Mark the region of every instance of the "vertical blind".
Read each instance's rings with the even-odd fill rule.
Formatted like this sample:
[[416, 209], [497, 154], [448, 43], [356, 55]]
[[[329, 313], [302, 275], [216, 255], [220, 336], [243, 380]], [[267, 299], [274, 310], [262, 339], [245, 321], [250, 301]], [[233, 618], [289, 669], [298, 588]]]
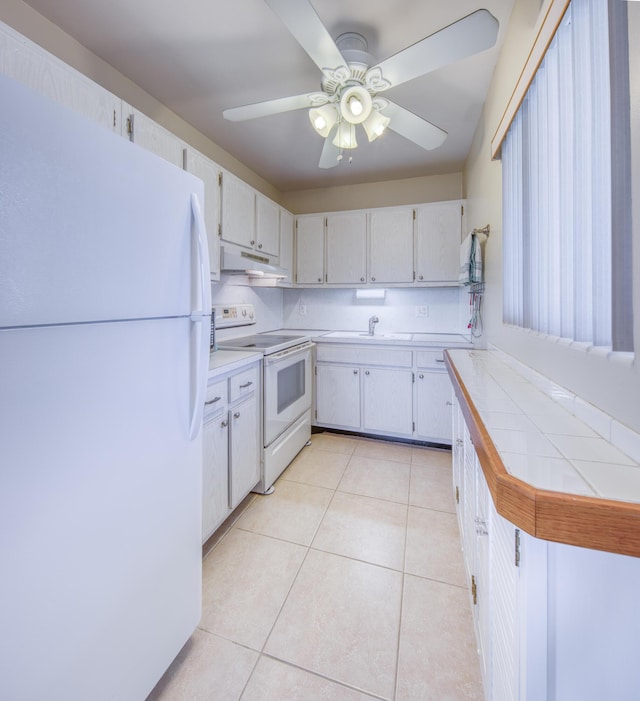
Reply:
[[611, 99], [608, 3], [601, 0], [572, 0], [502, 144], [503, 192], [503, 322], [554, 336], [606, 347], [614, 346], [612, 335], [612, 227]]

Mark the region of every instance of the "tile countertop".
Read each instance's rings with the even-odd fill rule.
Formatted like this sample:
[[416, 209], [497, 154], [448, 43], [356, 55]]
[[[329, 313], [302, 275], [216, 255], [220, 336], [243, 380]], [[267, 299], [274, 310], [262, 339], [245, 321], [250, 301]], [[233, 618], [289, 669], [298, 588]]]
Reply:
[[[474, 444], [497, 509], [501, 513], [496, 498], [505, 493], [505, 487], [525, 493], [528, 487], [533, 488], [523, 500], [533, 500], [534, 520], [542, 516], [544, 498], [569, 497], [565, 506], [569, 511], [579, 503], [583, 509], [601, 509], [624, 512], [631, 517], [636, 535], [640, 535], [640, 464], [623, 452], [564, 407], [561, 388], [555, 387], [554, 398], [540, 389], [502, 359], [499, 352], [455, 349], [447, 352], [448, 367], [457, 396], [468, 424], [475, 424]], [[515, 480], [504, 479], [499, 472], [503, 470]], [[617, 533], [618, 538], [625, 538], [625, 533]], [[601, 527], [614, 527], [610, 522]], [[503, 513], [510, 521], [515, 519]], [[594, 547], [586, 543], [573, 543]]]

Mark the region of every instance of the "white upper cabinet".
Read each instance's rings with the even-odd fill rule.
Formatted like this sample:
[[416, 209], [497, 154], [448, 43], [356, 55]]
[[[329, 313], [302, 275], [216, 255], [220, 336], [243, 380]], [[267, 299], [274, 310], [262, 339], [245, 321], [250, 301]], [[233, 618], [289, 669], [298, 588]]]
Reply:
[[[348, 286], [446, 286], [457, 285], [461, 236], [463, 230], [462, 201], [456, 200], [451, 202], [305, 215], [298, 217], [297, 221], [316, 217], [325, 219], [326, 267], [322, 272], [324, 284]], [[296, 255], [297, 271], [296, 285], [322, 284], [318, 276], [307, 276], [307, 268], [315, 263], [306, 260], [307, 256], [317, 256], [317, 249], [305, 249], [305, 236], [299, 238]]]
[[327, 260], [326, 283], [361, 283], [366, 282], [366, 255], [367, 219], [365, 211], [355, 211], [330, 214], [326, 216], [326, 240]]
[[240, 179], [225, 171], [222, 177], [221, 235], [222, 240], [250, 249], [254, 247], [256, 238], [255, 229], [255, 191]]
[[280, 211], [280, 245], [279, 266], [287, 271], [287, 277], [280, 284], [290, 285], [293, 281], [294, 257], [293, 259], [294, 243], [294, 225], [295, 219], [293, 214], [286, 210], [281, 208]]
[[184, 166], [186, 170], [202, 180], [204, 184], [205, 198], [203, 210], [206, 228], [209, 251], [211, 275], [211, 280], [220, 280], [219, 238], [218, 234], [220, 219], [220, 188], [219, 179], [220, 169], [217, 164], [191, 147], [186, 147], [184, 155]]
[[414, 209], [407, 207], [400, 208], [387, 208], [371, 211], [369, 215], [369, 283], [412, 283], [414, 278], [413, 248]]
[[416, 252], [416, 282], [424, 282], [457, 283], [459, 268], [459, 254], [463, 228], [463, 206], [461, 201], [445, 202], [421, 205], [416, 208], [415, 246]]
[[280, 208], [276, 203], [259, 193], [256, 193], [256, 237], [254, 245], [255, 249], [261, 252], [277, 257], [279, 256], [280, 222]]
[[265, 255], [278, 258], [279, 254], [280, 228], [280, 208], [276, 203], [256, 191], [250, 186], [230, 173], [225, 171], [222, 176], [221, 238], [222, 240]]
[[296, 251], [296, 284], [315, 285], [321, 284], [325, 281], [324, 264], [324, 229], [325, 219], [324, 215], [313, 215], [297, 216], [296, 225], [295, 245]]
[[123, 112], [126, 132], [131, 141], [178, 167], [183, 169], [183, 154], [186, 144], [178, 137], [135, 108], [123, 102]]
[[0, 22], [0, 72], [22, 83], [58, 103], [62, 104], [113, 131], [117, 134], [121, 134], [121, 100], [85, 76], [7, 26]]

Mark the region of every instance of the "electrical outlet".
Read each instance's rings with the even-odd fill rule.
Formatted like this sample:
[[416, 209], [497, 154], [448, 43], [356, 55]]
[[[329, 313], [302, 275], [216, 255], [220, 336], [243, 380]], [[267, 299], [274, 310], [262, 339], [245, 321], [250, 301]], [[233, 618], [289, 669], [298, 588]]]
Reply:
[[301, 315], [306, 315], [307, 313], [307, 308], [305, 304], [299, 304], [298, 311], [300, 316]]
[[427, 305], [419, 305], [417, 306], [416, 307], [416, 317], [428, 317], [429, 315], [429, 306]]

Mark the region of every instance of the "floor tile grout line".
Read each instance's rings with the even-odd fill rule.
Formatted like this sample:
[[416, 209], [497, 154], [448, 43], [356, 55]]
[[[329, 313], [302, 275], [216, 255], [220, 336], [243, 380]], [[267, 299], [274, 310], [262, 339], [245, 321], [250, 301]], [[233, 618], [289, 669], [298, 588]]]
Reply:
[[341, 687], [361, 693], [377, 701], [392, 701], [383, 696], [334, 678], [314, 670], [309, 669], [301, 665], [279, 658], [272, 654], [263, 651], [260, 656], [271, 659], [291, 667], [302, 671], [335, 684]]
[[[400, 651], [402, 630], [405, 590], [406, 563], [408, 535], [409, 529], [409, 505], [407, 505], [405, 523], [405, 531], [403, 555], [402, 577], [401, 582], [401, 593], [397, 640], [395, 660], [395, 669], [393, 691], [393, 697], [394, 701], [397, 697], [398, 692], [399, 676]], [[410, 500], [411, 488], [411, 474], [410, 472], [409, 495]]]

